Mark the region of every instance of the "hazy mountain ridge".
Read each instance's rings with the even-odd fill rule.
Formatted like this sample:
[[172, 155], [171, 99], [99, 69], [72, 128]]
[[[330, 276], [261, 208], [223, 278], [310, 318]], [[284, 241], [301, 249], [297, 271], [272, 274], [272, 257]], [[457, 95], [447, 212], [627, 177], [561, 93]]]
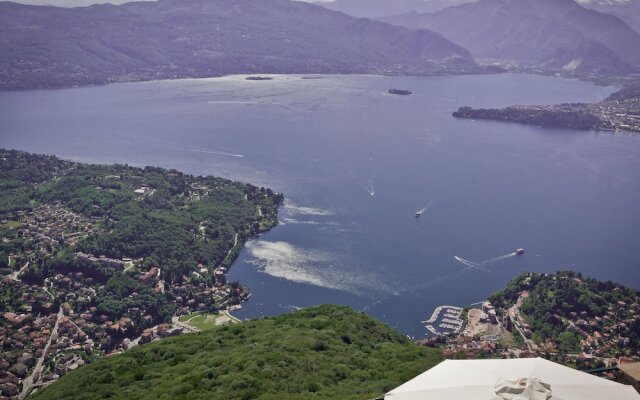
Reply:
[[365, 18], [392, 16], [413, 11], [422, 13], [435, 12], [450, 6], [476, 1], [477, 0], [337, 0], [333, 1], [321, 1], [314, 3], [329, 9], [343, 12], [350, 15]]
[[594, 0], [588, 1], [579, 1], [580, 4], [587, 8], [613, 15], [619, 18], [632, 28], [638, 32], [640, 32], [640, 1], [636, 0]]
[[102, 4], [106, 3], [115, 4], [121, 4], [134, 1], [157, 1], [155, 0], [19, 0], [14, 2], [29, 5], [43, 5], [47, 6], [70, 7], [84, 7], [96, 4]]
[[13, 89], [55, 87], [168, 78], [203, 77], [239, 73], [400, 73], [421, 75], [475, 70], [475, 63], [468, 51], [444, 38], [440, 34], [426, 30], [415, 31], [374, 21], [359, 19], [306, 3], [281, 0], [162, 0], [157, 2], [130, 3], [118, 6], [108, 4], [79, 8], [64, 8], [0, 3], [0, 52], [5, 55], [0, 61], [0, 88]]
[[414, 29], [430, 28], [468, 49], [474, 57], [516, 64], [526, 67], [547, 70], [567, 71], [585, 74], [622, 74], [636, 71], [640, 61], [640, 35], [616, 17], [583, 8], [571, 0], [483, 0], [448, 8], [432, 14], [410, 13], [381, 20]]

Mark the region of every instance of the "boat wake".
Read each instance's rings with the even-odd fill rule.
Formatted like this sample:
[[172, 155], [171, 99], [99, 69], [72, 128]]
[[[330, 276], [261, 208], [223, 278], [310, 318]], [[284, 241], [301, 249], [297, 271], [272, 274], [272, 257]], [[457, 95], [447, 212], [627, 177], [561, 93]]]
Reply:
[[407, 294], [414, 294], [421, 292], [438, 285], [445, 281], [451, 280], [464, 274], [468, 270], [473, 268], [471, 266], [463, 269], [446, 274], [434, 279], [431, 279], [427, 282], [400, 290], [394, 292], [390, 295], [382, 297], [360, 309], [360, 312], [365, 312], [393, 298], [397, 298], [399, 296]]
[[215, 150], [209, 150], [193, 149], [190, 151], [198, 153], [203, 153], [217, 155], [231, 157], [244, 158], [245, 156], [241, 154], [236, 154]]
[[488, 264], [490, 264], [507, 259], [513, 257], [514, 257], [518, 254], [516, 252], [512, 252], [507, 254], [496, 257], [495, 257], [484, 262], [483, 261], [483, 265]]
[[199, 153], [216, 155], [230, 157], [241, 158], [245, 158], [246, 155], [227, 152], [219, 149], [197, 146], [199, 147], [190, 146], [186, 146], [181, 143], [170, 140], [166, 140], [158, 139], [154, 137], [146, 136], [141, 136], [141, 138], [147, 139], [156, 145], [161, 145], [164, 149], [164, 147], [176, 150], [194, 153]]
[[421, 209], [416, 212], [416, 215], [421, 215], [427, 212], [431, 207], [435, 200], [436, 199], [432, 199]]
[[355, 183], [363, 189], [371, 196], [375, 196], [374, 176], [372, 174], [370, 177], [368, 183], [368, 185], [363, 183], [357, 179], [356, 178], [352, 170], [350, 173], [351, 177]]
[[464, 265], [470, 268], [476, 268], [480, 267], [480, 264], [463, 258], [458, 256], [454, 256], [454, 259]]
[[469, 268], [472, 268], [480, 270], [487, 271], [484, 267], [509, 258], [517, 256], [517, 252], [512, 252], [507, 254], [495, 257], [484, 261], [478, 262], [471, 261], [458, 256], [454, 256], [455, 260]]
[[466, 267], [455, 271], [450, 272], [435, 279], [430, 279], [428, 282], [394, 292], [392, 296], [388, 296], [380, 298], [374, 302], [363, 307], [360, 311], [365, 312], [380, 304], [385, 302], [391, 298], [406, 294], [416, 293], [438, 285], [445, 281], [451, 280], [464, 274], [468, 271], [473, 270], [488, 272], [490, 271], [485, 267], [500, 261], [517, 256], [517, 252], [514, 252], [496, 257], [480, 262], [475, 262], [458, 256], [454, 256], [454, 259]]

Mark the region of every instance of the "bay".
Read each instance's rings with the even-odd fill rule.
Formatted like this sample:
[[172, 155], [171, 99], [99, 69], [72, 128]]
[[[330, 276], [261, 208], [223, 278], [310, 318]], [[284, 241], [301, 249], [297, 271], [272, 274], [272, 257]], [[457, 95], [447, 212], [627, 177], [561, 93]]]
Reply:
[[[161, 166], [200, 175], [211, 174], [269, 187], [286, 195], [280, 226], [248, 243], [234, 264], [228, 277], [250, 287], [253, 297], [235, 314], [241, 318], [254, 318], [321, 303], [341, 303], [371, 314], [406, 334], [420, 338], [427, 333], [420, 321], [426, 319], [439, 304], [466, 305], [482, 300], [522, 271], [552, 272], [569, 268], [599, 279], [612, 280], [640, 289], [640, 212], [640, 137], [632, 135], [543, 129], [513, 124], [452, 119], [451, 112], [462, 106], [487, 107], [601, 100], [615, 89], [580, 81], [529, 75], [505, 74], [482, 76], [406, 77], [358, 76], [324, 76], [274, 75], [272, 80], [246, 81], [244, 76], [125, 84], [60, 90], [0, 93], [0, 146], [56, 155], [76, 161]], [[412, 90], [410, 97], [387, 94], [389, 88]], [[512, 253], [521, 246], [527, 251], [519, 257]], [[415, 212], [425, 209], [418, 219]]]

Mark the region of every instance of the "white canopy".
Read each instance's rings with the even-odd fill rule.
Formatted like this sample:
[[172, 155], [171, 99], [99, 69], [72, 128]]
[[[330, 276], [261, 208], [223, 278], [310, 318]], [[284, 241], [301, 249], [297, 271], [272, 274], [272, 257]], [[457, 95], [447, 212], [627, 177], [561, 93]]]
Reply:
[[515, 379], [528, 378], [536, 378], [549, 385], [552, 393], [551, 400], [640, 400], [640, 395], [630, 386], [614, 382], [566, 367], [542, 358], [525, 358], [521, 359], [471, 360], [447, 360], [384, 395], [386, 400], [489, 400], [497, 398], [494, 387], [499, 378]]

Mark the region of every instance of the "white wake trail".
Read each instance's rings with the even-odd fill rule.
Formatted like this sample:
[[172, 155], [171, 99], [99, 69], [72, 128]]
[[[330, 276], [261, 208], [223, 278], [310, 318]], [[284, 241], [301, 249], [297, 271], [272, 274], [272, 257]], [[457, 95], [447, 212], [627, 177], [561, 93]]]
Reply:
[[433, 199], [429, 201], [423, 208], [418, 211], [417, 210], [417, 214], [422, 214], [427, 212], [431, 207], [435, 200], [436, 199]]
[[478, 264], [481, 265], [485, 265], [492, 264], [496, 262], [500, 261], [513, 257], [517, 255], [517, 253], [513, 252], [507, 254], [492, 258], [482, 262]]
[[354, 174], [352, 170], [350, 170], [350, 175], [353, 181], [364, 190], [371, 196], [375, 196], [375, 190], [373, 176], [369, 178], [369, 185], [367, 185], [357, 179]]
[[431, 279], [427, 282], [410, 288], [406, 288], [394, 293], [393, 296], [389, 296], [383, 297], [363, 307], [360, 311], [365, 312], [378, 305], [385, 302], [391, 298], [406, 293], [414, 293], [420, 290], [424, 290], [437, 285], [445, 281], [459, 276], [471, 270], [489, 272], [484, 266], [516, 256], [518, 254], [514, 252], [496, 257], [480, 262], [471, 261], [458, 256], [454, 256], [454, 259], [466, 267], [441, 276], [435, 279]]
[[458, 256], [454, 256], [454, 259], [459, 262], [468, 267], [474, 268], [479, 266], [480, 264], [463, 258]]
[[224, 156], [231, 157], [244, 158], [245, 156], [241, 154], [237, 154], [229, 153], [221, 151], [213, 150], [208, 150], [192, 149], [191, 151], [193, 152], [211, 154]]

